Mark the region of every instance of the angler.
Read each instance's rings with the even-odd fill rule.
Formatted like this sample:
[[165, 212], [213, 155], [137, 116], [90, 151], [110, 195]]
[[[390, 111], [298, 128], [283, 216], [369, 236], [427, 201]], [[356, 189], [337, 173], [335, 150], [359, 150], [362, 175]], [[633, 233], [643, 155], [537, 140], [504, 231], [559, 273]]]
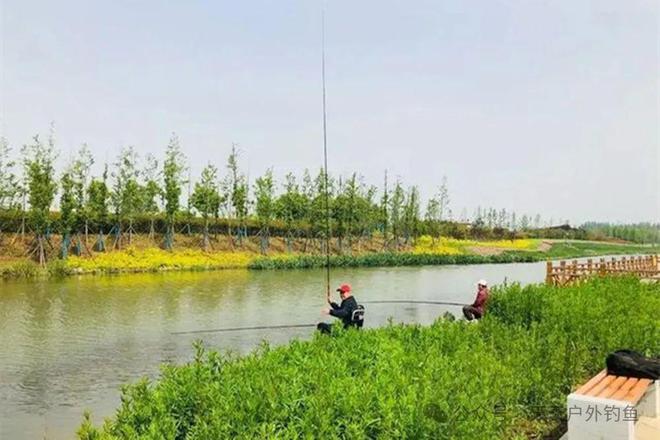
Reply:
[[482, 318], [485, 312], [485, 306], [490, 294], [486, 281], [482, 279], [477, 284], [478, 289], [476, 298], [473, 304], [469, 305], [465, 305], [463, 308], [463, 313], [465, 317], [468, 321], [477, 320]]
[[[362, 328], [364, 321], [364, 307], [358, 304], [351, 292], [352, 290], [350, 284], [342, 284], [337, 290], [342, 300], [340, 305], [332, 301], [328, 292], [326, 299], [330, 307], [323, 309], [322, 313], [341, 319], [345, 328], [353, 327], [358, 328]], [[317, 326], [318, 330], [325, 334], [330, 334], [333, 325], [321, 321]]]

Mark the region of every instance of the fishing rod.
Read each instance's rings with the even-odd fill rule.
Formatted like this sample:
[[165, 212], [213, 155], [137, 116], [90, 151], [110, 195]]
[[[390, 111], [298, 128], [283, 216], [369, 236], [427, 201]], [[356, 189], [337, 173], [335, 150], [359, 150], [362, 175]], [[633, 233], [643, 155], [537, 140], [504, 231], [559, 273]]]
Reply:
[[176, 332], [172, 332], [169, 334], [176, 335], [195, 334], [208, 333], [231, 332], [257, 330], [283, 329], [296, 328], [303, 328], [316, 327], [317, 324], [294, 324], [290, 325], [283, 325], [261, 326], [242, 327], [224, 328], [202, 330], [182, 331]]
[[373, 301], [363, 301], [360, 303], [367, 304], [422, 304], [443, 305], [460, 306], [464, 306], [466, 303], [448, 302], [443, 301], [421, 300], [377, 300]]
[[327, 123], [326, 100], [326, 84], [325, 61], [325, 2], [323, 0], [321, 14], [321, 44], [322, 96], [322, 114], [323, 140], [324, 162], [325, 215], [325, 227], [326, 273], [326, 298], [329, 298], [330, 294], [330, 223], [329, 200], [328, 158], [327, 147]]
[[[224, 328], [173, 332], [170, 334], [175, 335], [211, 333], [231, 332], [257, 330], [289, 329], [294, 328], [309, 328], [316, 327], [318, 324], [292, 324], [290, 325], [281, 325], [259, 326]], [[361, 304], [425, 304], [440, 305], [461, 306], [465, 305], [463, 303], [427, 300], [375, 300], [373, 301], [362, 301]]]

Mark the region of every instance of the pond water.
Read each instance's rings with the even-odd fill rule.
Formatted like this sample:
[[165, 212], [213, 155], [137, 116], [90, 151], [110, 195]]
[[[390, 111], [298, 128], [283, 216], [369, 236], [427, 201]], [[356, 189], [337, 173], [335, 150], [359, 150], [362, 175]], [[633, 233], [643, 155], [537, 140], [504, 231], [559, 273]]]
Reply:
[[[231, 271], [74, 277], [56, 281], [30, 282], [0, 282], [0, 439], [61, 439], [74, 437], [84, 409], [91, 410], [95, 424], [113, 414], [119, 403], [119, 386], [144, 376], [155, 377], [162, 362], [180, 363], [192, 359], [192, 341], [202, 339], [209, 348], [247, 352], [265, 339], [274, 344], [284, 343], [293, 338], [309, 338], [313, 330], [308, 328], [248, 331], [225, 333], [171, 334], [175, 332], [232, 327], [311, 323], [326, 319], [320, 312], [324, 304], [324, 274], [322, 270], [294, 271]], [[468, 303], [474, 299], [476, 279], [484, 278], [492, 284], [500, 284], [506, 279], [523, 283], [543, 282], [546, 263], [401, 268], [337, 269], [332, 272], [333, 285], [350, 281], [358, 301], [393, 299], [427, 299]], [[401, 304], [367, 304], [366, 327], [382, 326], [388, 321], [430, 323], [447, 310], [459, 315], [461, 308], [452, 306]]]

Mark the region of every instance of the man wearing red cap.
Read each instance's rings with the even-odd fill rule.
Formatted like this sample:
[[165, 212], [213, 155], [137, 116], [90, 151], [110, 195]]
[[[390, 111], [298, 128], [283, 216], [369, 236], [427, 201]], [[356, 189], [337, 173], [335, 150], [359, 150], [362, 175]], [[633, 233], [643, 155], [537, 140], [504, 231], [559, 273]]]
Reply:
[[[356, 324], [353, 320], [353, 313], [358, 307], [357, 300], [351, 295], [351, 286], [348, 284], [342, 284], [337, 290], [339, 293], [342, 300], [340, 305], [338, 305], [334, 302], [331, 301], [330, 295], [327, 296], [327, 301], [330, 307], [323, 310], [323, 313], [341, 319], [345, 328]], [[317, 329], [323, 333], [329, 334], [331, 331], [332, 325], [324, 322], [317, 324]]]

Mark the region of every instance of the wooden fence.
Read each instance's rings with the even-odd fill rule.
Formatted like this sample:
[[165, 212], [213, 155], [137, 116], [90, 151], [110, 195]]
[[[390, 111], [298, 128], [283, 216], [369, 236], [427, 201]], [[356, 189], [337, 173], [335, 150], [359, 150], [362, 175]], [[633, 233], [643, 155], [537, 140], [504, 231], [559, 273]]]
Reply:
[[597, 261], [589, 259], [584, 262], [579, 262], [576, 260], [569, 262], [565, 261], [561, 261], [556, 265], [551, 261], [547, 261], [546, 278], [546, 284], [558, 286], [563, 286], [578, 282], [592, 276], [619, 275], [631, 274], [646, 279], [655, 279], [660, 280], [660, 272], [658, 255], [648, 255], [650, 256], [613, 258], [608, 260], [601, 258]]

